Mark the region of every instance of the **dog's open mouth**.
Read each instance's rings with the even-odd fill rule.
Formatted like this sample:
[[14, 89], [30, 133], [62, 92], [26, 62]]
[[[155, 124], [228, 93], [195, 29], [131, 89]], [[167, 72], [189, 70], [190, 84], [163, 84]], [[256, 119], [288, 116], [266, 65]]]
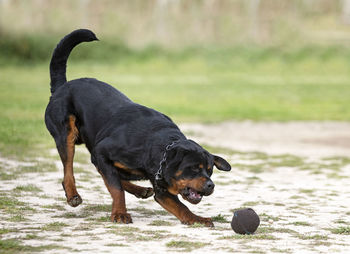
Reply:
[[182, 190], [181, 194], [184, 199], [193, 204], [196, 204], [200, 202], [203, 196], [203, 194], [197, 191], [192, 188], [188, 187], [187, 187], [183, 190]]

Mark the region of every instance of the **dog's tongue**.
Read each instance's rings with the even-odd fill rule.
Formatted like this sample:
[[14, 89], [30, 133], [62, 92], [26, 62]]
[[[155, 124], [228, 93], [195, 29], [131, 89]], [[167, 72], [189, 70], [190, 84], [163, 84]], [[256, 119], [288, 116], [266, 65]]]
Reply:
[[191, 199], [201, 199], [202, 197], [200, 194], [195, 191], [191, 189], [190, 188], [189, 193], [191, 195], [189, 195]]

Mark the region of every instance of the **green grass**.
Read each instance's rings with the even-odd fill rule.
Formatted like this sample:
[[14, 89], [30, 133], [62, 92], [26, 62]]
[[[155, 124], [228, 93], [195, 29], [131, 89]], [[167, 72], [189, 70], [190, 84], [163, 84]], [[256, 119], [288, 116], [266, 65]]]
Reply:
[[259, 227], [255, 233], [255, 235], [265, 234], [272, 233], [283, 233], [294, 234], [297, 232], [293, 230], [288, 228], [283, 227], [279, 228], [275, 228], [270, 226], [265, 226], [267, 227], [261, 226], [263, 227]]
[[[260, 121], [319, 120], [331, 120], [350, 121], [350, 108], [347, 101], [350, 96], [350, 63], [346, 56], [336, 51], [332, 54], [326, 54], [328, 48], [317, 48], [309, 52], [304, 50], [284, 53], [283, 49], [256, 49], [242, 48], [215, 50], [195, 50], [179, 54], [156, 51], [146, 57], [141, 55], [126, 54], [120, 59], [104, 61], [93, 56], [84, 62], [76, 60], [80, 49], [86, 53], [82, 44], [73, 53], [72, 60], [68, 62], [68, 80], [81, 77], [94, 77], [113, 85], [130, 97], [134, 101], [156, 109], [168, 115], [177, 122], [191, 121], [212, 122], [227, 120], [241, 120], [248, 119]], [[2, 154], [9, 155], [23, 156], [24, 152], [35, 151], [39, 148], [54, 147], [53, 142], [44, 125], [44, 113], [49, 97], [49, 83], [48, 62], [42, 63], [25, 62], [14, 65], [1, 65], [0, 84], [0, 150]], [[87, 46], [88, 48], [105, 47], [102, 43], [95, 43]], [[292, 158], [282, 164], [300, 164]]]
[[213, 216], [212, 219], [213, 222], [223, 223], [227, 223], [230, 222], [230, 221], [226, 219], [224, 215], [218, 214], [217, 216]]
[[271, 220], [274, 221], [278, 221], [282, 219], [279, 217], [274, 216], [266, 214], [267, 213], [263, 213], [259, 215], [261, 219], [262, 217], [263, 219], [263, 220], [267, 221]]
[[7, 213], [12, 214], [17, 212], [23, 208], [26, 204], [23, 202], [19, 201], [15, 198], [13, 197], [1, 196], [0, 199], [0, 210], [1, 210]]
[[265, 240], [275, 240], [279, 239], [275, 237], [275, 236], [267, 234], [257, 234], [247, 235], [233, 234], [235, 235], [223, 236], [218, 238], [218, 240], [227, 240], [246, 239]]
[[297, 237], [303, 240], [328, 240], [328, 236], [326, 235], [322, 235], [316, 234], [312, 235], [298, 234]]
[[22, 185], [18, 186], [12, 190], [15, 192], [42, 192], [42, 190], [38, 187], [32, 184], [27, 184], [29, 185]]
[[19, 241], [16, 239], [8, 239], [4, 240], [0, 239], [0, 249], [2, 254], [10, 254], [25, 253], [29, 253], [33, 252], [34, 253], [43, 252], [51, 250], [67, 249], [68, 250], [70, 249], [68, 248], [57, 245], [44, 245], [35, 247], [33, 246], [28, 245], [24, 245]]
[[[5, 167], [0, 166], [0, 180], [11, 180], [16, 179], [22, 176], [26, 173], [35, 173], [54, 172], [58, 170], [56, 167], [54, 163], [38, 162], [36, 162], [32, 164], [34, 165], [28, 166], [20, 166], [15, 167], [10, 170]], [[14, 192], [18, 193], [23, 191], [26, 192], [39, 192], [43, 191], [39, 188], [31, 184], [24, 186], [19, 186], [14, 189]], [[21, 156], [25, 155], [23, 153], [24, 149], [25, 148], [19, 147], [19, 151], [16, 152], [17, 155]], [[6, 153], [10, 152], [8, 151], [4, 151], [4, 153], [1, 151], [0, 155]], [[1, 146], [2, 142], [0, 140], [0, 148]], [[28, 156], [27, 158], [24, 158], [24, 160], [28, 160]], [[17, 152], [22, 151], [21, 154]]]
[[98, 222], [111, 222], [111, 220], [109, 216], [102, 216], [98, 218], [94, 218], [92, 219]]
[[23, 216], [24, 215], [18, 214], [16, 215], [15, 215], [9, 218], [8, 221], [13, 222], [18, 222], [16, 223], [20, 222], [23, 222], [29, 220]]
[[292, 225], [299, 226], [310, 226], [312, 225], [308, 222], [304, 221], [298, 221], [291, 223]]
[[144, 216], [153, 216], [160, 215], [164, 216], [165, 215], [169, 215], [169, 213], [167, 211], [163, 210], [150, 209], [142, 207], [136, 207], [138, 208], [129, 209], [130, 211], [137, 212], [143, 215]]
[[41, 230], [46, 231], [61, 231], [64, 227], [68, 226], [67, 224], [60, 222], [54, 222], [52, 223], [47, 224], [41, 228], [43, 229]]
[[341, 227], [331, 229], [331, 232], [334, 234], [339, 234], [350, 235], [350, 226], [339, 226]]
[[168, 248], [177, 249], [180, 251], [182, 251], [189, 252], [199, 248], [201, 248], [207, 245], [209, 245], [209, 243], [196, 242], [188, 241], [176, 241], [175, 240], [168, 242], [166, 245]]
[[301, 189], [300, 188], [299, 193], [311, 195], [316, 191], [313, 189]]
[[154, 226], [171, 226], [174, 224], [168, 221], [159, 220], [155, 220], [153, 221], [147, 225]]

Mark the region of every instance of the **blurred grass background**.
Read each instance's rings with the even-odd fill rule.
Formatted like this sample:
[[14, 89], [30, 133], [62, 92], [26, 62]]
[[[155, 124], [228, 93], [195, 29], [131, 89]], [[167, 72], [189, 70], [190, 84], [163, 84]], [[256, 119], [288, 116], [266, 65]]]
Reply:
[[53, 48], [62, 37], [73, 30], [82, 27], [92, 29], [101, 41], [79, 45], [73, 52], [68, 63], [68, 80], [87, 76], [97, 78], [115, 86], [135, 101], [163, 112], [177, 121], [214, 122], [228, 120], [284, 121], [299, 120], [327, 120], [350, 121], [349, 97], [350, 91], [350, 1], [346, 0], [208, 0], [204, 1], [166, 0], [99, 1], [81, 0], [72, 1], [34, 0], [0, 0], [0, 153], [18, 155], [35, 147], [53, 147], [52, 141], [43, 122], [44, 111], [50, 95], [48, 65]]

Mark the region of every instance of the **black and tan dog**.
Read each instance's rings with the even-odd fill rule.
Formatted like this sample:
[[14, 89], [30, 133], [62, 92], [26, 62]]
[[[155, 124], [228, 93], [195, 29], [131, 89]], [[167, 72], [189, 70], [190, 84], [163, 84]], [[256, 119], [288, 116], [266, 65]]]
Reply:
[[[214, 165], [220, 170], [228, 171], [232, 168], [225, 160], [208, 152], [195, 142], [186, 138], [170, 118], [159, 112], [133, 102], [120, 92], [111, 86], [92, 78], [83, 78], [66, 82], [66, 65], [69, 54], [76, 45], [82, 42], [97, 40], [96, 36], [89, 30], [82, 29], [74, 31], [63, 38], [54, 51], [50, 64], [51, 90], [52, 95], [45, 113], [45, 121], [47, 128], [55, 140], [58, 151], [64, 167], [64, 179], [62, 183], [66, 194], [68, 204], [74, 207], [82, 203], [82, 199], [77, 192], [73, 172], [73, 160], [76, 144], [85, 144], [91, 155], [91, 160], [103, 178], [113, 200], [111, 220], [116, 222], [131, 223], [132, 219], [126, 208], [124, 190], [140, 198], [148, 198], [154, 194], [156, 200], [161, 206], [174, 215], [184, 224], [200, 223], [209, 226], [213, 226], [211, 219], [197, 216], [178, 200], [178, 194], [191, 203], [196, 204], [200, 202], [203, 196], [210, 195], [214, 189], [214, 184], [210, 178], [213, 172]], [[154, 189], [137, 186], [129, 181], [149, 179]]]

